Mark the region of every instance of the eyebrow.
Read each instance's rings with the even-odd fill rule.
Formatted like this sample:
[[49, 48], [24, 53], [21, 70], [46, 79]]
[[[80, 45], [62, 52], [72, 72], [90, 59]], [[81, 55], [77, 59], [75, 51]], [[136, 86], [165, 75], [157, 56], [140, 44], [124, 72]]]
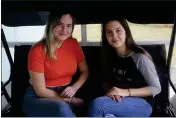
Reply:
[[[118, 28], [118, 30], [123, 28], [119, 27], [114, 29], [117, 30]], [[106, 31], [111, 31], [113, 30], [106, 29]]]
[[[119, 29], [118, 30], [123, 28], [119, 27], [114, 29], [115, 30]], [[112, 31], [110, 29], [106, 29], [106, 31]]]
[[[63, 23], [59, 21], [58, 23], [64, 24], [65, 23]], [[65, 24], [67, 25], [73, 25], [71, 24]]]

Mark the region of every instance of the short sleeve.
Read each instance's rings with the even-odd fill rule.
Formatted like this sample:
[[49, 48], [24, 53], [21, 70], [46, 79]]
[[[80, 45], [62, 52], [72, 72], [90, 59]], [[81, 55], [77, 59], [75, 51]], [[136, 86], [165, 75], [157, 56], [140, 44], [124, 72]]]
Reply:
[[80, 45], [76, 39], [72, 39], [74, 40], [74, 48], [75, 50], [77, 63], [79, 63], [85, 60], [85, 56], [82, 49]]
[[45, 59], [44, 52], [43, 53], [42, 49], [40, 45], [34, 45], [31, 49], [28, 56], [28, 69], [32, 71], [37, 72], [44, 73], [44, 63]]

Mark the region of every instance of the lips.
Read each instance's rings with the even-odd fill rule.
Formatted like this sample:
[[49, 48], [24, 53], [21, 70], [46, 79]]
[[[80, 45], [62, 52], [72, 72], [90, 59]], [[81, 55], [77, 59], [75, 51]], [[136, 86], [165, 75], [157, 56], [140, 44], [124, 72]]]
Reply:
[[68, 35], [66, 34], [58, 34], [62, 36]]
[[117, 43], [119, 41], [117, 40], [112, 40], [113, 43]]
[[59, 33], [61, 34], [59, 35], [67, 35], [65, 34]]

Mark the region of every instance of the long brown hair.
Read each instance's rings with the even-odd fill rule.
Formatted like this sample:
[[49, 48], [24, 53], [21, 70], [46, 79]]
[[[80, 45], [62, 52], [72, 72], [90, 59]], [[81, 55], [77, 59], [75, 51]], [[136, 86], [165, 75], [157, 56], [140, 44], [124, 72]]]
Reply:
[[102, 26], [102, 45], [103, 49], [108, 50], [106, 51], [110, 51], [114, 50], [112, 46], [111, 47], [106, 38], [105, 28], [108, 22], [113, 21], [118, 21], [122, 26], [125, 30], [126, 34], [126, 39], [125, 41], [126, 47], [137, 53], [142, 53], [146, 55], [151, 59], [152, 59], [152, 58], [148, 52], [140, 46], [136, 44], [133, 38], [128, 24], [125, 18], [121, 15], [114, 17], [109, 17], [104, 20]]
[[54, 40], [53, 32], [52, 31], [54, 26], [56, 26], [59, 22], [60, 18], [64, 15], [69, 14], [72, 18], [72, 33], [74, 29], [75, 19], [71, 13], [66, 11], [65, 12], [63, 11], [61, 12], [50, 12], [49, 17], [48, 15], [48, 20], [46, 24], [44, 35], [41, 41], [43, 43], [44, 49], [48, 58], [51, 59], [56, 59], [56, 48], [55, 48], [52, 46], [54, 42], [55, 38]]
[[118, 21], [122, 26], [125, 30], [126, 34], [126, 38], [125, 43], [127, 48], [132, 50], [133, 51], [137, 53], [141, 53], [146, 55], [147, 56], [152, 60], [152, 58], [148, 52], [140, 46], [136, 44], [132, 36], [130, 29], [126, 20], [123, 16], [124, 15], [120, 15], [116, 16], [112, 15], [113, 16], [107, 16], [104, 20], [102, 24], [102, 57], [103, 69], [105, 69], [103, 73], [105, 73], [109, 70], [107, 70], [109, 66], [109, 63], [112, 62], [113, 56], [117, 55], [115, 50], [108, 42], [106, 38], [105, 28], [108, 22], [113, 21]]

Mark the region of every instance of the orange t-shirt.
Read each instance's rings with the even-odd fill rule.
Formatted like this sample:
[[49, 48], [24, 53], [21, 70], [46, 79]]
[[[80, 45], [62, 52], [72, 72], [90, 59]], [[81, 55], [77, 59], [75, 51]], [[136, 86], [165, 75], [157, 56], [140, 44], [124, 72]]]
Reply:
[[44, 73], [45, 80], [46, 86], [61, 86], [70, 83], [72, 79], [73, 74], [76, 72], [78, 63], [82, 62], [85, 58], [81, 47], [75, 38], [69, 38], [65, 40], [60, 48], [56, 48], [56, 52], [57, 59], [53, 60], [48, 60], [50, 59], [46, 58], [46, 53], [45, 53], [43, 48], [43, 44], [40, 42], [34, 45], [31, 49], [28, 56], [28, 69], [34, 72]]

